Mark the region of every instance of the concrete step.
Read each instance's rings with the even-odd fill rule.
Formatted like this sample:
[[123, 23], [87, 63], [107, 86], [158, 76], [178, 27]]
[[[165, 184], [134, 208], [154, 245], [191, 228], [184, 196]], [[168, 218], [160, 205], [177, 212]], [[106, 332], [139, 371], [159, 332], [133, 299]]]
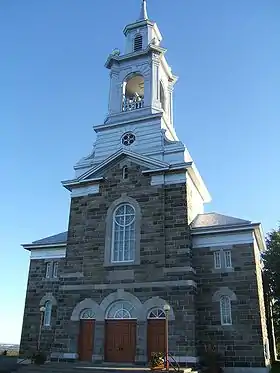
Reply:
[[[148, 367], [134, 366], [107, 365], [92, 365], [92, 363], [65, 363], [62, 362], [58, 363], [47, 363], [40, 366], [32, 364], [20, 367], [18, 371], [20, 373], [122, 373], [147, 373], [151, 370]], [[179, 373], [198, 373], [190, 368], [181, 368]], [[170, 367], [170, 373], [175, 373], [176, 371]], [[161, 371], [157, 371], [157, 373], [161, 373]]]

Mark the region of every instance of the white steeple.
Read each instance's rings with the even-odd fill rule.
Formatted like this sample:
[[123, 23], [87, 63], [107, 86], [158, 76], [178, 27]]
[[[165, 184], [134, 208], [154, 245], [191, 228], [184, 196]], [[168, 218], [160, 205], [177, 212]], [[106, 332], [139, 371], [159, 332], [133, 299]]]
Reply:
[[142, 0], [141, 9], [140, 15], [138, 20], [140, 21], [141, 20], [146, 20], [148, 19], [147, 10], [147, 5], [146, 0]]
[[190, 168], [192, 173], [191, 180], [193, 180], [195, 198], [200, 202], [195, 204], [200, 208], [192, 210], [194, 215], [202, 212], [203, 202], [209, 199], [207, 190], [195, 167], [191, 158], [183, 143], [177, 137], [173, 123], [173, 91], [177, 78], [173, 73], [165, 57], [166, 49], [161, 45], [162, 37], [156, 23], [148, 18], [146, 0], [142, 0], [141, 11], [138, 19], [124, 27], [125, 43], [125, 49], [124, 54], [117, 48], [108, 56], [105, 66], [110, 72], [110, 86], [109, 91], [108, 114], [103, 123], [93, 127], [97, 137], [91, 154], [78, 162], [75, 167], [76, 177], [80, 177], [93, 167], [97, 167], [114, 155], [131, 152], [136, 157], [146, 157], [163, 162], [167, 168], [174, 168], [173, 174], [167, 176], [159, 174], [152, 178], [152, 184], [178, 182], [179, 172], [183, 181], [186, 177], [186, 168]]

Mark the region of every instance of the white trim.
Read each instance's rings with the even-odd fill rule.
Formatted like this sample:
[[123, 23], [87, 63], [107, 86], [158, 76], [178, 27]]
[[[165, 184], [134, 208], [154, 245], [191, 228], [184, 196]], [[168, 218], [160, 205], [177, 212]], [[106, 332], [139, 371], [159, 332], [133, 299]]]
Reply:
[[235, 232], [250, 231], [252, 232], [260, 227], [260, 223], [247, 223], [249, 224], [232, 225], [214, 226], [191, 228], [191, 231], [192, 235], [201, 235], [219, 233], [233, 233]]
[[66, 254], [66, 246], [65, 248], [51, 249], [49, 249], [31, 250], [30, 256], [30, 260], [37, 259], [54, 259], [65, 258]]
[[[236, 232], [228, 233], [218, 232], [212, 235], [211, 232], [206, 232], [209, 233], [199, 236], [197, 235], [193, 236], [193, 244], [193, 248], [208, 247], [212, 248], [217, 247], [219, 248], [223, 247], [227, 250], [227, 246], [231, 245], [253, 243], [253, 235], [251, 230], [246, 232], [242, 231], [240, 232]], [[193, 235], [193, 231], [192, 234]]]
[[72, 189], [71, 194], [71, 198], [75, 197], [86, 196], [90, 194], [95, 194], [99, 193], [100, 184], [96, 184], [94, 185], [84, 186], [80, 187], [76, 187]]
[[45, 248], [47, 249], [50, 248], [56, 249], [54, 248], [66, 247], [66, 241], [65, 243], [43, 244], [22, 244], [21, 247], [22, 245], [24, 249], [29, 250]]
[[48, 262], [47, 264], [46, 262], [45, 278], [47, 278], [47, 279], [51, 278], [52, 274], [52, 262]]
[[221, 252], [222, 251], [218, 250], [213, 252], [214, 264], [214, 268], [216, 269], [220, 269], [222, 268], [221, 261]]
[[[133, 205], [127, 202], [125, 203], [118, 204], [113, 213], [112, 220], [112, 230], [111, 235], [112, 233], [111, 244], [111, 263], [124, 263], [122, 264], [128, 263], [132, 263], [135, 261], [136, 241], [136, 211]], [[134, 213], [134, 217], [132, 221], [128, 224], [123, 225], [123, 239], [121, 251], [122, 253], [123, 260], [114, 260], [115, 238], [115, 234], [116, 224], [116, 213], [119, 209], [122, 206], [127, 206], [131, 207]], [[132, 253], [132, 259], [126, 260], [124, 259], [125, 245], [127, 234], [127, 227], [129, 230], [132, 224], [134, 225], [134, 231], [133, 229], [134, 235], [134, 244], [133, 244], [131, 239], [130, 241], [132, 247], [128, 248], [133, 251], [129, 253], [130, 257]], [[125, 210], [123, 215], [124, 219], [124, 223], [125, 221], [125, 216], [127, 216], [127, 210]], [[120, 257], [120, 253], [118, 253], [118, 257]]]
[[[123, 155], [129, 156], [135, 159], [137, 159], [146, 163], [152, 165], [165, 168], [168, 167], [169, 169], [169, 164], [165, 162], [154, 159], [152, 159], [134, 152], [124, 149], [120, 149], [120, 150], [108, 157], [102, 162], [97, 166], [92, 167], [91, 169], [87, 171], [83, 174], [78, 177], [76, 182], [81, 182], [86, 178], [95, 173], [109, 164], [120, 156]], [[69, 183], [65, 182], [64, 183], [64, 187], [66, 184], [70, 184], [70, 180]]]
[[[232, 259], [231, 250], [225, 250], [223, 251], [224, 257], [224, 264], [226, 269], [228, 269], [232, 268]], [[227, 257], [229, 260], [229, 265], [227, 265]]]

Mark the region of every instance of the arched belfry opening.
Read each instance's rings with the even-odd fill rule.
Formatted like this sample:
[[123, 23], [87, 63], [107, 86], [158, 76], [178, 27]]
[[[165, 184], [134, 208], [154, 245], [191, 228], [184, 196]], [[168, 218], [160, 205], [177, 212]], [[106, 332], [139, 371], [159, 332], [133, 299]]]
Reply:
[[140, 74], [134, 74], [124, 81], [123, 86], [123, 103], [122, 110], [125, 111], [129, 111], [141, 108], [144, 106], [144, 79], [142, 75]]
[[160, 98], [161, 106], [164, 111], [166, 111], [166, 100], [164, 88], [162, 82], [160, 82]]

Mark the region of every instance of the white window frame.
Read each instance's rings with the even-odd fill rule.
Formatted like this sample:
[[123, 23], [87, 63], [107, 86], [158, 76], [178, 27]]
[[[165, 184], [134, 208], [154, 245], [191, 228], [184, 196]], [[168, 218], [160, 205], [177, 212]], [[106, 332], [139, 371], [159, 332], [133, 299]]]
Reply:
[[[232, 325], [232, 307], [231, 300], [229, 296], [221, 296], [220, 301], [220, 311], [221, 325], [226, 326]], [[226, 304], [223, 302], [227, 302]]]
[[232, 268], [232, 261], [231, 250], [224, 250], [224, 258], [225, 268]]
[[48, 327], [51, 326], [52, 307], [52, 303], [51, 301], [47, 301], [45, 304], [45, 309], [43, 321], [43, 325], [44, 327]]
[[126, 166], [125, 165], [122, 169], [122, 178], [125, 179], [123, 180], [128, 179], [128, 167]]
[[53, 265], [52, 277], [54, 278], [58, 278], [58, 272], [59, 264], [58, 262], [54, 262]]
[[151, 310], [150, 311], [148, 315], [148, 319], [153, 319], [151, 320], [158, 319], [166, 319], [166, 315], [163, 309], [159, 308], [154, 308]]
[[220, 269], [222, 268], [221, 255], [221, 251], [214, 251], [213, 255], [214, 259], [214, 268], [216, 269]]
[[[122, 203], [115, 208], [112, 218], [112, 235], [111, 256], [111, 262], [112, 264], [117, 263], [115, 264], [122, 263], [132, 263], [135, 261], [136, 241], [136, 212], [134, 206], [128, 203]], [[133, 247], [129, 249], [133, 250], [132, 251], [132, 259], [125, 260], [124, 257], [124, 250], [126, 230], [124, 229], [127, 227], [129, 227], [129, 225], [124, 225], [124, 227], [123, 233], [124, 237], [122, 245], [122, 259], [120, 260], [114, 260], [115, 236], [116, 224], [117, 224], [115, 220], [116, 218], [116, 214], [120, 207], [122, 207], [123, 206], [128, 206], [132, 208], [134, 213], [134, 218], [131, 224], [134, 224], [134, 228], [133, 232], [134, 236], [133, 243]]]
[[47, 262], [46, 265], [46, 270], [45, 277], [47, 278], [51, 278], [52, 276], [52, 262]]
[[112, 304], [109, 308], [106, 313], [106, 319], [114, 319], [118, 320], [123, 319], [135, 319], [132, 315], [135, 309], [135, 307], [131, 302], [123, 300], [124, 301], [118, 301]]

